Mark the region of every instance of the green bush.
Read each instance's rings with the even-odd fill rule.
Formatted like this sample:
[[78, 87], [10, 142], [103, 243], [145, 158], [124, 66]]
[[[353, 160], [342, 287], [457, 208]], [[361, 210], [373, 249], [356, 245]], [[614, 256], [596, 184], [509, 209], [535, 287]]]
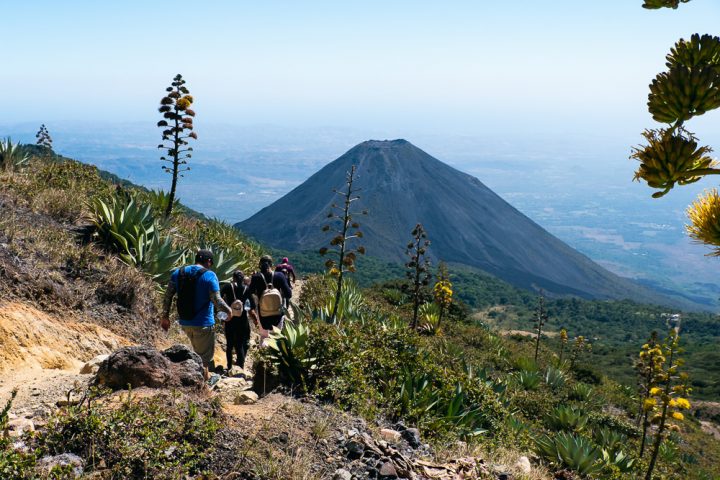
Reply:
[[0, 412], [0, 478], [15, 479], [28, 479], [35, 478], [34, 468], [37, 460], [36, 454], [39, 452], [32, 451], [28, 453], [18, 450], [14, 448], [10, 439], [5, 433], [8, 427], [8, 413], [17, 394], [17, 390], [13, 390], [10, 398]]
[[216, 406], [183, 401], [169, 395], [133, 399], [130, 393], [118, 408], [106, 407], [94, 391], [82, 404], [64, 408], [55, 416], [51, 418], [45, 430], [37, 439], [37, 449], [45, 454], [74, 453], [85, 459], [87, 473], [100, 468], [108, 468], [111, 478], [144, 478], [175, 479], [202, 473], [207, 466], [207, 458], [218, 426]]
[[326, 306], [333, 294], [333, 288], [336, 284], [329, 275], [323, 274], [314, 274], [308, 276], [304, 283], [298, 302], [300, 308], [316, 314], [322, 307]]

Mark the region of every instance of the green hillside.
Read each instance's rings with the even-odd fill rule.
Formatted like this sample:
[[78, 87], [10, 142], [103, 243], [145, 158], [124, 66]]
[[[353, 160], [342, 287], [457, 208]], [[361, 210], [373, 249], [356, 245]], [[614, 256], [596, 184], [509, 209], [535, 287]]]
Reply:
[[[667, 330], [656, 317], [663, 309], [633, 303], [547, 299], [549, 332], [565, 324], [572, 339], [586, 331], [594, 351], [568, 346], [563, 359], [556, 337], [544, 337], [535, 361], [533, 339], [522, 335], [503, 336], [506, 329], [530, 330], [535, 297], [490, 276], [451, 265], [456, 300], [442, 321], [428, 291], [423, 292], [419, 329], [409, 328], [412, 306], [402, 286], [403, 267], [368, 258], [358, 262], [357, 282], [370, 286], [364, 290], [346, 284], [340, 298], [337, 321], [329, 321], [334, 277], [308, 276], [290, 322], [273, 335], [268, 347], [252, 351], [255, 389], [260, 392], [257, 413], [279, 396], [319, 404], [341, 415], [355, 416], [355, 426], [381, 438], [380, 428], [403, 430], [402, 440], [381, 440], [386, 445], [397, 441], [402, 466], [420, 475], [424, 464], [451, 465], [472, 458], [477, 466], [465, 478], [487, 480], [503, 458], [531, 457], [529, 474], [510, 464], [501, 466], [518, 478], [551, 478], [558, 475], [617, 480], [641, 475], [647, 468], [651, 451], [659, 454], [655, 478], [715, 478], [719, 473], [720, 447], [710, 439], [690, 410], [681, 422], [679, 409], [685, 410], [684, 386], [673, 380], [673, 425], [657, 444], [650, 429], [648, 448], [639, 456], [642, 431], [636, 420], [643, 399], [635, 388], [617, 382], [632, 375], [626, 368], [621, 375], [601, 365], [603, 334], [637, 359], [645, 337], [638, 329], [655, 320], [663, 340]], [[0, 273], [13, 281], [0, 284], [7, 301], [56, 307], [53, 313], [68, 319], [95, 311], [84, 322], [103, 325], [137, 343], [161, 343], [155, 318], [168, 270], [189, 260], [184, 255], [203, 245], [216, 251], [215, 272], [223, 280], [237, 267], [250, 272], [265, 249], [229, 225], [185, 213], [180, 204], [168, 221], [160, 218], [166, 196], [105, 179], [95, 168], [72, 161], [34, 158], [26, 168], [0, 174]], [[184, 398], [173, 389], [160, 389], [160, 396], [146, 390], [135, 401], [130, 392], [119, 402], [106, 392], [94, 390], [78, 404], [59, 401], [35, 433], [22, 439], [29, 448], [19, 449], [8, 437], [0, 436], [0, 473], [5, 478], [35, 478], [35, 467], [45, 454], [73, 453], [85, 461], [85, 475], [94, 478], [252, 478], [262, 479], [333, 478], [325, 466], [328, 456], [357, 477], [377, 471], [384, 454], [365, 459], [376, 443], [356, 455], [357, 441], [333, 439], [352, 430], [300, 419], [291, 430], [270, 435], [266, 445], [263, 432], [297, 415], [299, 407], [277, 408], [271, 423], [262, 414], [238, 417], [215, 391]], [[680, 369], [700, 376], [691, 335], [717, 335], [709, 317], [687, 315], [683, 324], [687, 364]], [[302, 274], [317, 268], [316, 254], [291, 256]], [[0, 413], [0, 429], [9, 427], [13, 395]], [[264, 437], [235, 444], [242, 426]], [[307, 439], [301, 447], [313, 454], [300, 457], [294, 435]], [[274, 463], [268, 462], [266, 448], [272, 448]], [[227, 458], [238, 459], [229, 471]], [[557, 318], [572, 319], [572, 323], [558, 323]], [[478, 308], [472, 315], [465, 302]], [[68, 471], [56, 470], [56, 479]]]

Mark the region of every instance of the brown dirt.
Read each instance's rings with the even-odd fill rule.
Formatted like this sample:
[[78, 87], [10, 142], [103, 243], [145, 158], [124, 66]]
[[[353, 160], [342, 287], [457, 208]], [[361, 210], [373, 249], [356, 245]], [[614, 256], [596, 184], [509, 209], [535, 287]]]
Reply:
[[17, 302], [2, 302], [0, 306], [0, 373], [12, 369], [45, 369], [77, 371], [88, 360], [98, 355], [108, 353], [130, 342], [100, 326], [90, 323], [80, 323], [67, 319], [58, 319], [27, 305]]

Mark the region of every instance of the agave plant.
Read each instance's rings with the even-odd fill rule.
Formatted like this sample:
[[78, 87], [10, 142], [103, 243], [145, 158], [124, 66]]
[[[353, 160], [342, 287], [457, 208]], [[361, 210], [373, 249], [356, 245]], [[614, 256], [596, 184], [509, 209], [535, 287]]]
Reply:
[[534, 359], [527, 357], [523, 356], [519, 356], [513, 359], [513, 365], [515, 369], [520, 371], [535, 372], [539, 372], [539, 367], [537, 363]]
[[317, 365], [317, 359], [311, 356], [308, 348], [309, 330], [307, 326], [302, 323], [295, 325], [290, 321], [286, 321], [282, 330], [275, 327], [266, 341], [268, 355], [271, 363], [275, 365], [282, 376], [292, 384], [304, 386], [308, 375]]
[[96, 229], [97, 234], [103, 244], [117, 252], [128, 252], [132, 246], [141, 235], [149, 236], [154, 234], [156, 230], [156, 223], [150, 206], [139, 204], [132, 196], [127, 202], [114, 196], [108, 204], [101, 199], [96, 199], [91, 203], [92, 215], [91, 219]]
[[11, 138], [7, 136], [7, 138], [0, 140], [0, 168], [7, 171], [11, 171], [26, 166], [29, 160], [29, 156], [26, 150], [19, 142], [13, 143]]
[[535, 390], [539, 385], [541, 381], [541, 377], [538, 372], [534, 371], [521, 370], [521, 371], [513, 373], [512, 377], [518, 385], [522, 387], [525, 390]]
[[608, 466], [613, 466], [621, 472], [626, 473], [633, 471], [637, 463], [637, 459], [626, 454], [620, 450], [612, 452], [604, 449], [603, 448], [602, 453], [604, 463]]
[[185, 249], [175, 249], [171, 236], [161, 237], [160, 232], [149, 206], [141, 205], [132, 197], [125, 203], [114, 196], [109, 204], [100, 199], [96, 199], [92, 205], [94, 213], [92, 219], [97, 234], [103, 244], [117, 253], [122, 261], [129, 265], [138, 267], [162, 285], [168, 282], [172, 269], [185, 259]]
[[601, 472], [605, 464], [603, 460], [602, 451], [589, 440], [584, 437], [572, 434], [562, 432], [551, 437], [544, 435], [535, 439], [535, 445], [537, 453], [546, 460], [558, 466], [569, 468], [584, 476], [597, 474]]
[[590, 385], [583, 383], [576, 383], [572, 388], [569, 395], [571, 399], [585, 402], [589, 400], [592, 396], [594, 389]]
[[147, 241], [147, 237], [143, 235], [144, 243], [140, 243], [135, 250], [131, 253], [120, 254], [121, 259], [127, 263], [136, 265], [140, 268], [154, 280], [161, 285], [166, 285], [170, 278], [173, 269], [178, 266], [185, 263], [186, 253], [184, 250], [175, 248], [171, 237], [167, 236], [161, 239], [159, 235], [152, 235]]
[[601, 447], [609, 452], [615, 452], [626, 445], [628, 439], [627, 436], [609, 428], [598, 428], [593, 431], [593, 439]]
[[552, 366], [548, 366], [544, 376], [544, 380], [547, 385], [554, 390], [558, 390], [565, 386], [566, 380], [566, 374], [561, 370]]
[[[167, 209], [167, 205], [170, 200], [170, 194], [161, 189], [155, 190], [153, 189], [148, 191], [139, 193], [144, 202], [148, 205], [152, 207], [153, 213], [158, 216], [162, 216]], [[172, 212], [176, 214], [181, 211], [181, 206], [179, 201], [176, 197], [173, 202]]]
[[433, 336], [437, 334], [440, 316], [440, 307], [434, 303], [424, 303], [418, 307], [418, 320], [420, 332], [427, 335]]
[[498, 395], [504, 394], [507, 389], [508, 384], [506, 379], [499, 379], [491, 377], [486, 368], [476, 369], [471, 365], [463, 362], [463, 367], [469, 381], [470, 380], [474, 380], [486, 386]]
[[572, 407], [562, 406], [554, 409], [547, 415], [546, 422], [549, 427], [556, 430], [565, 430], [578, 432], [584, 429], [588, 421], [588, 417], [585, 412]]
[[[336, 311], [335, 320], [336, 323], [343, 322], [356, 322], [364, 324], [367, 319], [367, 307], [363, 295], [357, 285], [347, 280], [343, 283], [340, 296], [338, 298], [338, 306]], [[319, 318], [324, 321], [330, 322], [334, 310], [336, 297], [330, 296], [326, 305], [319, 310]]]
[[18, 143], [13, 143], [10, 137], [9, 137], [4, 140], [0, 140], [0, 169], [11, 172], [24, 168], [29, 163], [29, 156], [23, 147]]
[[488, 431], [483, 427], [485, 423], [485, 418], [481, 411], [480, 407], [471, 405], [461, 384], [457, 383], [452, 395], [449, 399], [440, 402], [435, 410], [436, 418], [431, 422], [430, 429], [436, 429], [442, 425], [447, 426], [451, 426], [461, 438], [476, 437]]
[[529, 430], [529, 426], [524, 422], [514, 416], [507, 416], [505, 422], [505, 424], [510, 431], [514, 433], [515, 436], [518, 436], [525, 432]]
[[209, 250], [214, 253], [214, 259], [212, 269], [216, 274], [220, 282], [227, 282], [231, 280], [234, 271], [239, 269], [247, 271], [250, 269], [250, 263], [248, 259], [235, 250], [222, 248], [217, 245], [206, 245], [201, 248]]
[[399, 377], [400, 383], [399, 402], [400, 412], [411, 417], [421, 418], [430, 413], [441, 400], [439, 393], [434, 387], [428, 374], [424, 372], [413, 372], [405, 367]]

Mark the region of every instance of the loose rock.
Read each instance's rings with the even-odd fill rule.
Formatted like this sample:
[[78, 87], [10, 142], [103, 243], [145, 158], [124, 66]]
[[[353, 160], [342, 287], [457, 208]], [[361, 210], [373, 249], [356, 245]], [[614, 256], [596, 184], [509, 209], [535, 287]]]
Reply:
[[234, 399], [234, 404], [239, 405], [248, 405], [256, 403], [258, 400], [258, 395], [253, 391], [249, 390], [247, 391], [242, 391], [237, 394]]
[[392, 462], [387, 461], [382, 464], [379, 469], [379, 476], [381, 479], [385, 479], [389, 480], [398, 478], [397, 472], [395, 467]]
[[16, 419], [9, 420], [7, 424], [9, 430], [8, 434], [13, 437], [17, 437], [21, 436], [25, 432], [31, 432], [35, 431], [35, 426], [33, 421], [29, 419], [25, 418], [14, 418]]
[[336, 470], [333, 476], [333, 480], [352, 480], [352, 474], [348, 471], [344, 469], [340, 469]]
[[416, 428], [409, 428], [401, 432], [402, 436], [408, 443], [411, 447], [416, 448], [420, 448], [422, 445], [419, 430]]
[[353, 440], [346, 443], [346, 448], [348, 452], [347, 454], [348, 458], [352, 459], [356, 459], [361, 458], [364, 452], [364, 445], [360, 442]]
[[84, 364], [79, 373], [82, 374], [95, 374], [99, 371], [100, 365], [110, 356], [106, 354], [104, 355], [99, 355], [93, 358]]
[[43, 477], [48, 476], [54, 467], [58, 467], [71, 466], [73, 477], [78, 478], [82, 476], [84, 468], [84, 461], [76, 455], [68, 453], [64, 453], [59, 455], [42, 457], [37, 463], [36, 469]]
[[394, 443], [398, 442], [402, 438], [402, 434], [396, 430], [384, 428], [380, 430], [380, 435], [385, 441]]
[[532, 469], [530, 461], [527, 456], [523, 456], [519, 458], [515, 464], [515, 468], [521, 472], [526, 474], [531, 472]]

